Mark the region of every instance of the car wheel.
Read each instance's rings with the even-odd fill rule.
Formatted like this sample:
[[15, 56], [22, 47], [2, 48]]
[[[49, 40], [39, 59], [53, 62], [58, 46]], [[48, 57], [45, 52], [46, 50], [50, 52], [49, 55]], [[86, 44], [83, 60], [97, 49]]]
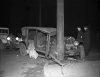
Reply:
[[20, 43], [19, 46], [20, 53], [22, 56], [26, 56], [27, 55], [26, 48], [25, 44], [24, 43]]

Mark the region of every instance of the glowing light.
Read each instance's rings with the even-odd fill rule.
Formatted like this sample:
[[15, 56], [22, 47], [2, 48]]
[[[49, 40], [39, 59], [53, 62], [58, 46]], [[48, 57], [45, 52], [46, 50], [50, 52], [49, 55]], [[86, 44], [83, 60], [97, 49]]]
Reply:
[[11, 38], [9, 37], [7, 37], [7, 40], [11, 40]]
[[74, 45], [79, 45], [79, 43], [80, 42], [76, 41], [75, 40]]
[[16, 36], [16, 40], [19, 40], [18, 36], [17, 38]]

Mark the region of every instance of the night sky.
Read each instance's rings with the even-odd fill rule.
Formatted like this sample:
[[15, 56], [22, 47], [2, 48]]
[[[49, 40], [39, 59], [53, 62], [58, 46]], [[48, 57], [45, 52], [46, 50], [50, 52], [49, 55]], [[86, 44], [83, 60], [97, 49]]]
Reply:
[[[40, 0], [3, 0], [0, 2], [1, 4], [1, 15], [0, 17], [1, 21], [0, 26], [7, 27], [9, 27], [12, 32], [19, 32], [21, 27], [26, 26], [39, 26], [39, 6], [40, 6], [39, 2]], [[76, 27], [76, 25], [89, 25], [89, 24], [91, 25], [91, 29], [94, 31], [98, 31], [100, 30], [98, 26], [100, 25], [99, 21], [100, 17], [100, 15], [99, 0], [64, 0], [64, 20], [65, 30], [68, 31], [70, 32], [68, 33], [74, 33], [74, 31], [73, 31]], [[54, 0], [41, 0], [41, 6], [42, 6], [41, 9], [42, 26], [52, 27], [56, 27], [56, 2], [58, 1]]]

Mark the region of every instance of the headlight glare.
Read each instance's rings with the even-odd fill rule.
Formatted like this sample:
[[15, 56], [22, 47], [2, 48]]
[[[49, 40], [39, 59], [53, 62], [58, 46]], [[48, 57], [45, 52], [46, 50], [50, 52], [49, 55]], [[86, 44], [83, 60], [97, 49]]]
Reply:
[[79, 45], [79, 43], [80, 42], [76, 41], [75, 40], [74, 45], [78, 46], [76, 45]]
[[17, 38], [16, 36], [16, 40], [19, 40], [18, 36]]
[[7, 40], [11, 40], [11, 38], [9, 37], [7, 37]]

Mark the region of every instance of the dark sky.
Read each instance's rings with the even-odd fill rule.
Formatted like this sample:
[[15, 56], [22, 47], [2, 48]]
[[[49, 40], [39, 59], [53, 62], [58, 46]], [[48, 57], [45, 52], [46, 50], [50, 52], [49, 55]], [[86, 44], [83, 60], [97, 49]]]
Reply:
[[[0, 19], [1, 17], [1, 22], [0, 24], [1, 26], [10, 27], [11, 30], [16, 32], [19, 31], [22, 26], [31, 26], [29, 25], [39, 26], [39, 2], [40, 0], [3, 0], [0, 2], [1, 4], [1, 14]], [[100, 23], [99, 24], [100, 15], [99, 0], [98, 1], [96, 0], [65, 0], [64, 3], [64, 19], [65, 29], [68, 30], [73, 30], [76, 26], [74, 25], [86, 25], [90, 24], [92, 25], [91, 27], [94, 31], [99, 30], [98, 26]], [[42, 7], [41, 12], [42, 18], [42, 26], [47, 26], [56, 27], [56, 0], [41, 0], [41, 7], [42, 5], [41, 9]]]

